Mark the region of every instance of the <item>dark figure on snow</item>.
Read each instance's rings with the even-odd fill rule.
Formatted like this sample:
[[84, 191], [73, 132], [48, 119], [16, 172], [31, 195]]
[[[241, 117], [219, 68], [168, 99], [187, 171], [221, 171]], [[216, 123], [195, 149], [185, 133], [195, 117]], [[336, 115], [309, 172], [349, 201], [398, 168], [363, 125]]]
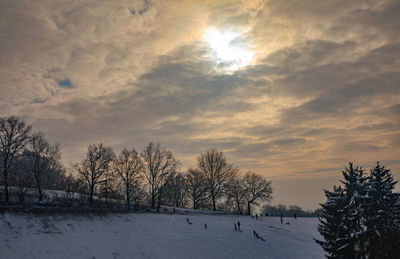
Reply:
[[187, 223], [189, 224], [190, 223], [189, 218], [186, 218]]
[[235, 231], [237, 231], [237, 227], [236, 223], [234, 223], [234, 227]]
[[283, 215], [281, 211], [280, 215], [280, 219], [282, 225], [283, 223]]
[[240, 222], [238, 220], [237, 225], [239, 232], [240, 230]]
[[255, 215], [256, 220], [258, 220], [258, 214]]
[[253, 232], [253, 236], [256, 237], [256, 233], [254, 229]]
[[297, 219], [297, 215], [298, 214], [294, 213], [294, 218]]
[[205, 229], [207, 229], [207, 224], [203, 225], [205, 226]]

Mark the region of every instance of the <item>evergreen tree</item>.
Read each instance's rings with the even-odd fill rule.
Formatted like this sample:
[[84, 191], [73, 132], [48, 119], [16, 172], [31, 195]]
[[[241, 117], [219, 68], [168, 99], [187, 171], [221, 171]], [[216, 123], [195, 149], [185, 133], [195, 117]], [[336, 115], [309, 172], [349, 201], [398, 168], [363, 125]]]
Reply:
[[395, 258], [400, 255], [400, 233], [398, 219], [396, 221], [395, 206], [399, 196], [393, 192], [396, 182], [389, 170], [382, 166], [378, 162], [375, 168], [371, 169], [368, 179], [368, 201], [365, 206], [365, 224], [366, 228], [365, 235], [367, 242], [368, 258]]
[[363, 205], [366, 200], [366, 181], [367, 179], [364, 174], [364, 170], [358, 167], [354, 167], [350, 161], [349, 166], [342, 173], [345, 180], [340, 182], [344, 184], [344, 204], [342, 218], [343, 216], [343, 222], [347, 229], [347, 231], [343, 240], [344, 245], [339, 249], [344, 258], [365, 258], [365, 249], [364, 230]]
[[321, 204], [322, 210], [320, 221], [318, 226], [318, 230], [323, 237], [325, 241], [318, 240], [314, 240], [329, 254], [325, 255], [329, 258], [343, 258], [340, 252], [340, 248], [344, 245], [343, 241], [345, 237], [347, 231], [345, 226], [343, 222], [342, 214], [344, 205], [344, 192], [341, 186], [338, 187], [334, 186], [333, 191], [325, 190], [325, 194], [328, 200], [323, 204]]
[[366, 178], [361, 168], [357, 167], [354, 168], [352, 163], [349, 163], [349, 167], [342, 171], [344, 180], [340, 182], [344, 184], [343, 188], [335, 186], [333, 192], [324, 191], [328, 199], [326, 203], [322, 205], [322, 218], [318, 227], [320, 234], [324, 237], [325, 241], [316, 240], [328, 254], [327, 258], [364, 258], [365, 250], [365, 243], [362, 238], [364, 230], [363, 225], [363, 212], [362, 207], [365, 202], [366, 192]]

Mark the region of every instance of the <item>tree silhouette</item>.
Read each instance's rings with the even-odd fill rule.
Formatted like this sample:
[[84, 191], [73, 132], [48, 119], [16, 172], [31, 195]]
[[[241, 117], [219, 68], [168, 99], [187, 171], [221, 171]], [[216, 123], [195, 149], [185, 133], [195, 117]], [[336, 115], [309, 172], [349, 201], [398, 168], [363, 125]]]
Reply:
[[1, 167], [4, 175], [5, 197], [5, 201], [9, 203], [8, 177], [9, 170], [14, 160], [23, 150], [26, 145], [30, 140], [31, 126], [26, 124], [25, 122], [16, 117], [13, 116], [5, 118], [0, 118], [0, 143]]
[[227, 188], [229, 183], [232, 182], [238, 170], [234, 168], [226, 162], [226, 159], [223, 153], [215, 149], [210, 149], [198, 157], [198, 169], [203, 173], [206, 180], [207, 185], [207, 189], [209, 193], [212, 202], [213, 210], [216, 211], [216, 203], [218, 199], [224, 194]]

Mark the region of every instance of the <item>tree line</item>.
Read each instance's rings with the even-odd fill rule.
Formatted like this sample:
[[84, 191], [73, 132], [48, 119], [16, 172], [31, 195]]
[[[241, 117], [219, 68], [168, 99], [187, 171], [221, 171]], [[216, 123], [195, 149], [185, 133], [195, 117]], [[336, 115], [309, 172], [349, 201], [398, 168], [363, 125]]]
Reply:
[[61, 152], [58, 144], [51, 144], [41, 132], [32, 132], [32, 127], [19, 118], [12, 116], [0, 119], [0, 155], [2, 182], [4, 193], [0, 192], [0, 199], [10, 203], [10, 191], [16, 188], [19, 201], [23, 201], [26, 193], [33, 188], [37, 193], [37, 198], [40, 203], [44, 199], [44, 190], [63, 190], [67, 196], [76, 193], [85, 194], [89, 205], [101, 197], [106, 199], [123, 200], [128, 208], [132, 205], [144, 205], [153, 208], [159, 208], [163, 205], [167, 206], [198, 209], [217, 210], [243, 214], [250, 214], [254, 206], [272, 199], [272, 190], [271, 183], [262, 176], [253, 172], [241, 174], [239, 169], [228, 163], [224, 153], [215, 149], [210, 149], [198, 156], [196, 168], [190, 168], [184, 172], [180, 168], [180, 163], [170, 150], [158, 144], [150, 143], [141, 153], [133, 148], [125, 148], [119, 153], [115, 153], [112, 148], [101, 143], [90, 145], [87, 149], [86, 158], [67, 169], [61, 164]]
[[261, 214], [265, 215], [279, 217], [282, 215], [284, 217], [292, 217], [295, 215], [298, 217], [317, 217], [320, 215], [321, 211], [320, 209], [315, 209], [317, 210], [311, 211], [305, 210], [299, 206], [295, 205], [292, 205], [288, 206], [281, 204], [273, 205], [265, 204], [262, 209], [263, 213]]
[[391, 172], [378, 162], [376, 166], [370, 170], [368, 176], [363, 169], [350, 163], [342, 172], [344, 178], [341, 182], [342, 186], [334, 186], [332, 190], [325, 190], [327, 201], [323, 204], [321, 204], [322, 212], [318, 230], [325, 240], [315, 240], [326, 252], [328, 258], [399, 258], [400, 252], [400, 198], [399, 194], [393, 191], [397, 182], [393, 178]]

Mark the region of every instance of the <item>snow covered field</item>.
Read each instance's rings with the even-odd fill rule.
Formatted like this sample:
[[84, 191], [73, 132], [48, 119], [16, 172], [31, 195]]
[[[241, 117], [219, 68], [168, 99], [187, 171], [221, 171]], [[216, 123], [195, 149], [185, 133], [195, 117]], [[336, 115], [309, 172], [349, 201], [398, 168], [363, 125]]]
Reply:
[[[41, 258], [147, 258], [324, 258], [322, 249], [312, 239], [320, 237], [316, 229], [318, 221], [316, 218], [286, 218], [284, 222], [290, 222], [290, 225], [280, 223], [279, 218], [261, 217], [257, 220], [245, 216], [205, 215], [173, 215], [145, 213], [141, 214], [111, 214], [107, 216], [47, 215], [36, 216], [23, 214], [3, 213], [0, 217], [0, 258]], [[253, 237], [253, 229], [267, 240], [264, 242]], [[242, 232], [234, 232], [234, 224], [240, 220]], [[186, 224], [187, 216], [193, 224]], [[208, 230], [203, 225], [207, 224]]]

